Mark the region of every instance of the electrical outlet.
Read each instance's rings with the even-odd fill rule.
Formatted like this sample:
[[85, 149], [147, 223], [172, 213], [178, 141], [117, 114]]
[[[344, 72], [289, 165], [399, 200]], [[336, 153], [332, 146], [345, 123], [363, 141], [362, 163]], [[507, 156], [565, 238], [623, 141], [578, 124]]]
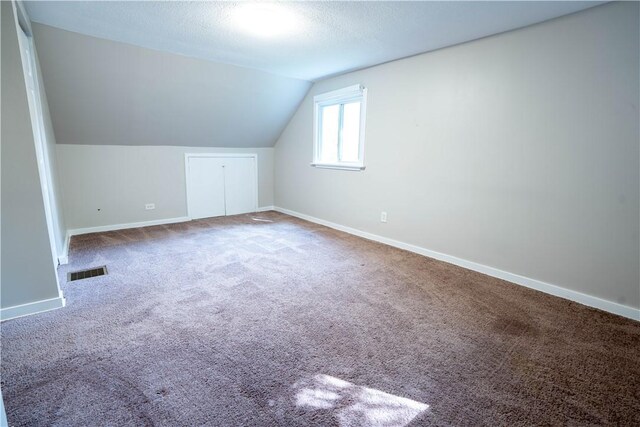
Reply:
[[155, 208], [155, 204], [153, 203], [147, 203], [149, 204], [145, 204], [145, 210], [154, 210]]
[[387, 221], [387, 212], [381, 212], [380, 219], [381, 222], [386, 223]]

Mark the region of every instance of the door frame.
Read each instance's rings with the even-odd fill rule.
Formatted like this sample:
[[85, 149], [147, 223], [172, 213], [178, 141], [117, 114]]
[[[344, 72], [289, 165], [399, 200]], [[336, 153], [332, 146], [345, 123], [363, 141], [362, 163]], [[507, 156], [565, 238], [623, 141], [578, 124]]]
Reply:
[[201, 153], [184, 153], [185, 178], [186, 198], [186, 208], [188, 220], [193, 220], [190, 210], [189, 203], [190, 192], [189, 187], [189, 160], [192, 158], [251, 158], [254, 160], [255, 170], [255, 191], [254, 212], [257, 211], [259, 204], [259, 190], [258, 167], [258, 153], [212, 153], [205, 152]]
[[[43, 203], [54, 268], [57, 268], [60, 262], [54, 228], [53, 189], [53, 181], [51, 173], [46, 130], [44, 119], [44, 108], [42, 104], [42, 89], [39, 80], [39, 72], [32, 32], [29, 18], [20, 2], [12, 2], [23, 73], [25, 81], [26, 93], [35, 148], [36, 160], [43, 199]], [[29, 93], [29, 85], [33, 86], [34, 94]], [[58, 225], [60, 219], [56, 216], [54, 224]], [[58, 278], [56, 273], [56, 283]], [[60, 287], [58, 282], [58, 291]]]

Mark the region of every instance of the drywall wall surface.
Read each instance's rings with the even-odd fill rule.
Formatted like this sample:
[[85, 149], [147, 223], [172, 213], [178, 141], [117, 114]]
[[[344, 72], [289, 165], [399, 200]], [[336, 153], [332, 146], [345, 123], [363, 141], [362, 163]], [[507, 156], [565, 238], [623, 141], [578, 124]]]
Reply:
[[311, 85], [306, 81], [278, 76], [261, 71], [207, 61], [82, 35], [34, 23], [33, 30], [38, 48], [57, 141], [64, 144], [244, 147], [272, 147]]
[[34, 141], [17, 36], [13, 7], [11, 2], [1, 2], [2, 13], [1, 62], [1, 141], [1, 246], [1, 265], [0, 306], [4, 308], [59, 297], [58, 287], [45, 216], [44, 205], [36, 159]]
[[[63, 192], [64, 210], [68, 228], [75, 229], [178, 218], [187, 216], [185, 171], [185, 153], [256, 153], [258, 157], [258, 179], [259, 207], [273, 206], [273, 148], [210, 148], [196, 147], [138, 146], [130, 147], [117, 145], [101, 146], [66, 144], [57, 144], [59, 170]], [[144, 210], [147, 203], [155, 203], [155, 210]]]
[[[638, 2], [607, 4], [541, 24], [317, 82], [275, 145], [275, 205], [286, 209], [566, 288], [633, 308], [640, 308], [639, 189], [639, 6]], [[313, 95], [359, 83], [368, 87], [365, 153], [366, 170], [359, 172], [311, 168], [313, 131]], [[388, 212], [388, 223], [380, 223], [381, 211]]]
[[51, 206], [54, 238], [58, 257], [62, 256], [65, 250], [66, 228], [62, 206], [62, 202], [58, 176], [56, 157], [56, 140], [53, 127], [40, 64], [38, 57], [38, 49], [34, 42], [38, 83], [40, 95], [41, 104], [43, 111], [44, 127], [46, 142], [46, 156], [48, 176], [49, 202]]

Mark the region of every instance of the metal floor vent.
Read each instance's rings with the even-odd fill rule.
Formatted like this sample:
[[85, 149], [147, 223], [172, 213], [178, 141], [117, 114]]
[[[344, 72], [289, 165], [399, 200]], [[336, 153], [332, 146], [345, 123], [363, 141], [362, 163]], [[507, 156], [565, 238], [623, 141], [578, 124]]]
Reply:
[[68, 273], [68, 282], [73, 281], [85, 279], [104, 275], [108, 274], [106, 266], [102, 266], [100, 267]]

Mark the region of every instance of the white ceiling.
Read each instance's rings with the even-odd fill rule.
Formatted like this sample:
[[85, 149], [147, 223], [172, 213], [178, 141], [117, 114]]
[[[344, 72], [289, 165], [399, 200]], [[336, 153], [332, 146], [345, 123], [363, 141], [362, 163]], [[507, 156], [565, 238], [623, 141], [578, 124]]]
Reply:
[[224, 2], [129, 2], [123, 1], [29, 2], [25, 4], [32, 21], [92, 36], [214, 61], [247, 67], [305, 80], [314, 80], [503, 32], [585, 9], [605, 2], [568, 1], [520, 2], [282, 2], [271, 6], [285, 9], [297, 17], [297, 28], [289, 34], [280, 37], [262, 38], [244, 32], [235, 25], [234, 15], [240, 7], [246, 7], [246, 3]]

